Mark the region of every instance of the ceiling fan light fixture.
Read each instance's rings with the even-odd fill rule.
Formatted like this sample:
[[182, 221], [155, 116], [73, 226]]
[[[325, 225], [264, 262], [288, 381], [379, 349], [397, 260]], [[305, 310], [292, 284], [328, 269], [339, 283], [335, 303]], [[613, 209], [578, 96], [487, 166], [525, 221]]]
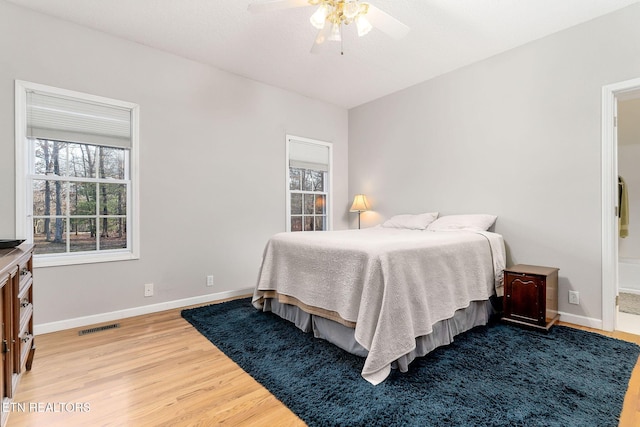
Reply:
[[313, 26], [318, 29], [323, 29], [326, 21], [327, 17], [329, 11], [326, 4], [321, 4], [316, 11], [310, 18], [310, 21]]
[[362, 37], [369, 33], [373, 27], [372, 26], [370, 22], [362, 15], [361, 15], [356, 18], [355, 23], [356, 23], [357, 31], [359, 37]]
[[330, 35], [327, 40], [334, 41], [341, 41], [341, 24], [339, 23], [333, 23], [331, 29]]
[[347, 22], [352, 22], [358, 15], [362, 13], [361, 8], [360, 2], [356, 0], [352, 1], [348, 1], [343, 3], [342, 9], [342, 13], [344, 17]]

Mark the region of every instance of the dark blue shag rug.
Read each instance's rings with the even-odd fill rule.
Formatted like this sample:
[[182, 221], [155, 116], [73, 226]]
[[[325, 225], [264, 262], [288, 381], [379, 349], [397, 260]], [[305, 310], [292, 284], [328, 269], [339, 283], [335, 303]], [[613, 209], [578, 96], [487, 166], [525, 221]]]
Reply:
[[293, 325], [269, 313], [260, 312], [252, 307], [249, 299], [241, 299], [182, 311], [182, 316], [221, 350], [266, 388], [310, 426], [617, 426], [629, 379], [640, 353], [640, 347], [634, 344], [566, 327], [556, 326], [547, 334], [498, 323], [476, 328], [457, 337], [451, 345], [437, 349], [425, 357], [415, 360], [407, 373], [392, 372], [391, 377], [375, 387], [360, 376], [364, 360], [299, 330]]

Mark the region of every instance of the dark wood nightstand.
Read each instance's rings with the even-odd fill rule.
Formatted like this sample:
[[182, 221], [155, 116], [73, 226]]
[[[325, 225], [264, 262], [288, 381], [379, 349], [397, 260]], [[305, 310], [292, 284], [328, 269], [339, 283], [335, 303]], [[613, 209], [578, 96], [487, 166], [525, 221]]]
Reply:
[[548, 331], [559, 319], [558, 308], [558, 268], [519, 264], [504, 270], [504, 321]]

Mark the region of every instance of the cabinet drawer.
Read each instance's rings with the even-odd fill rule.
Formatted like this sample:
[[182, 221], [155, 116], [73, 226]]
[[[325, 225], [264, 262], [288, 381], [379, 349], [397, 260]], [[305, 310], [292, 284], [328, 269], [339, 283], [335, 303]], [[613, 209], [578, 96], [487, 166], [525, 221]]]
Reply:
[[31, 303], [32, 294], [31, 290], [32, 288], [33, 280], [30, 278], [20, 289], [16, 296], [17, 301], [16, 302], [21, 305], [22, 301]]
[[21, 303], [20, 310], [20, 325], [21, 325], [20, 329], [23, 330], [28, 326], [32, 318], [33, 314], [33, 307], [32, 303], [28, 302], [23, 302], [25, 303]]
[[19, 373], [23, 371], [25, 367], [29, 353], [33, 345], [34, 337], [31, 331], [26, 331], [19, 336], [18, 345], [19, 350], [20, 360], [19, 366], [16, 367], [17, 370], [16, 373]]
[[33, 313], [32, 290], [32, 285], [33, 281], [30, 277], [29, 279], [16, 296], [15, 305], [16, 303], [16, 311], [18, 314], [15, 320], [18, 322], [16, 326], [17, 326], [19, 332], [23, 331], [31, 320]]
[[20, 291], [25, 287], [30, 285], [32, 281], [32, 273], [30, 269], [30, 263], [26, 262], [20, 265], [18, 270], [19, 278], [19, 289]]
[[20, 307], [20, 314], [18, 339], [15, 341], [16, 361], [16, 365], [14, 368], [14, 373], [21, 373], [24, 369], [28, 355], [33, 346], [34, 337], [33, 332], [33, 324], [32, 320], [33, 314], [33, 305], [29, 302]]
[[26, 299], [20, 302], [20, 323], [23, 324], [30, 319], [31, 316], [33, 312], [33, 304]]

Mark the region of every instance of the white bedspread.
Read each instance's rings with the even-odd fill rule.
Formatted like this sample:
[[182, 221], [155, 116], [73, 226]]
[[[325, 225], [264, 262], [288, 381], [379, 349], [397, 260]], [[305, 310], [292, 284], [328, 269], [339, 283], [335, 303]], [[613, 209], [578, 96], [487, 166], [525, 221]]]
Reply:
[[355, 339], [369, 352], [361, 375], [374, 385], [381, 382], [390, 374], [391, 362], [414, 349], [416, 337], [429, 334], [436, 322], [452, 317], [456, 310], [467, 307], [471, 301], [486, 300], [495, 293], [502, 297], [502, 272], [505, 266], [505, 250], [502, 235], [489, 232], [455, 231], [437, 232], [379, 228], [325, 232], [280, 233], [270, 239], [265, 249], [263, 261], [253, 299], [254, 307], [261, 308], [264, 291], [275, 291], [279, 294], [294, 297], [304, 304], [338, 313], [341, 318], [355, 323]]

